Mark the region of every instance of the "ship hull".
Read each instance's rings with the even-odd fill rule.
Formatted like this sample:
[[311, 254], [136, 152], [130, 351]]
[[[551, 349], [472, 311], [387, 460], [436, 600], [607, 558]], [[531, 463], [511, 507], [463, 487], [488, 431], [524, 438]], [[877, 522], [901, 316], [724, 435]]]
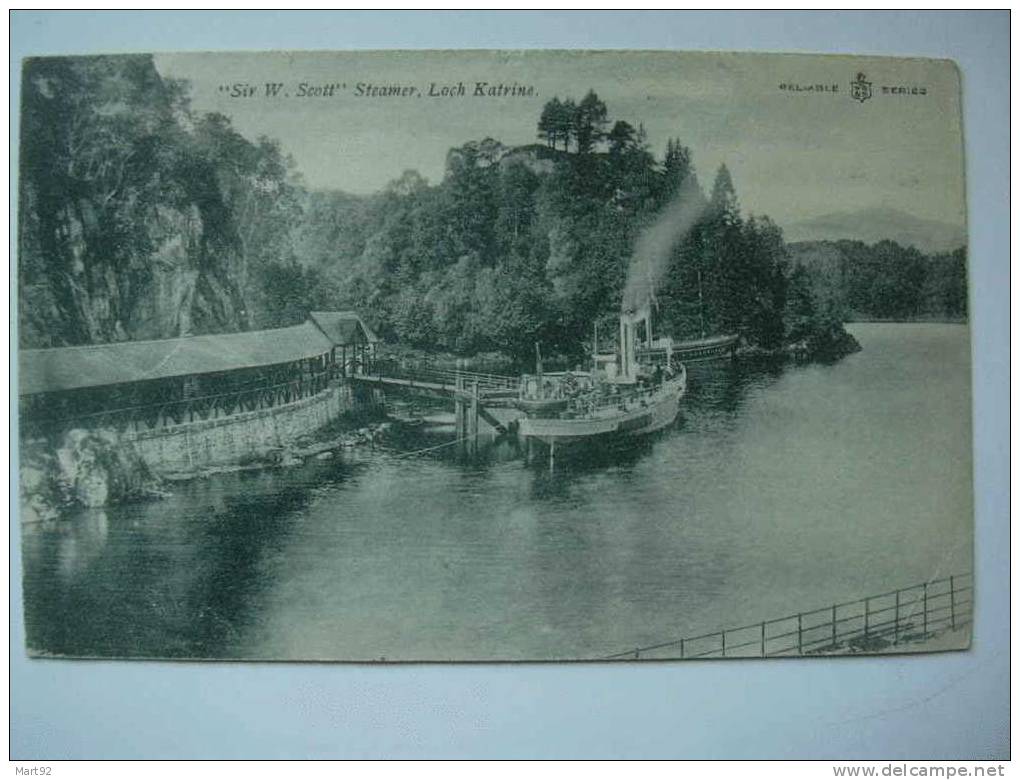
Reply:
[[519, 422], [519, 435], [536, 438], [548, 444], [564, 444], [599, 441], [609, 438], [628, 438], [644, 436], [664, 428], [673, 423], [678, 414], [680, 401], [685, 391], [685, 382], [673, 381], [665, 384], [660, 392], [655, 394], [646, 406], [606, 416], [575, 419], [522, 418]]

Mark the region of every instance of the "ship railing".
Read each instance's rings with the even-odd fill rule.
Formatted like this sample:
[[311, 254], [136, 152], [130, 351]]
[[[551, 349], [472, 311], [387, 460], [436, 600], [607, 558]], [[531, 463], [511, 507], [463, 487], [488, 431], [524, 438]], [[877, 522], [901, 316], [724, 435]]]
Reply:
[[647, 403], [655, 393], [654, 390], [642, 390], [638, 391], [627, 391], [615, 396], [611, 395], [607, 397], [598, 399], [586, 405], [591, 412], [596, 412], [611, 409], [628, 410], [643, 403]]
[[930, 580], [920, 584], [777, 618], [693, 636], [650, 644], [606, 656], [601, 660], [624, 660], [645, 658], [672, 659], [796, 656], [883, 650], [928, 639], [938, 634], [968, 626], [973, 617], [973, 575], [968, 572]]
[[[601, 411], [610, 410], [630, 411], [643, 404], [649, 404], [661, 389], [660, 385], [637, 389], [620, 391], [616, 394], [594, 397], [590, 394], [577, 397], [576, 411], [594, 414]], [[682, 383], [686, 383], [686, 368], [681, 364], [677, 374], [672, 380], [679, 379]]]

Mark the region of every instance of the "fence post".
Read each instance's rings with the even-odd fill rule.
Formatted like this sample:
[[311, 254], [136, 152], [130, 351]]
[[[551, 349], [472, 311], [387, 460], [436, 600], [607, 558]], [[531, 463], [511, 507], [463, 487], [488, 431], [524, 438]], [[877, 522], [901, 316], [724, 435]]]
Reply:
[[802, 614], [798, 612], [797, 617], [797, 624], [798, 646], [798, 652], [801, 656], [803, 653], [802, 621]]
[[835, 603], [831, 609], [831, 630], [832, 648], [835, 649], [837, 642], [837, 606]]
[[763, 621], [761, 624], [761, 648], [760, 657], [764, 658], [766, 654], [766, 623]]
[[895, 592], [895, 602], [894, 625], [894, 645], [898, 644], [900, 613], [900, 589]]
[[870, 598], [865, 598], [864, 603], [864, 637], [866, 642], [869, 636], [870, 610]]
[[683, 660], [685, 656], [685, 640], [681, 637], [680, 644], [680, 656], [681, 660]]
[[923, 585], [923, 633], [927, 635], [928, 615], [928, 584], [926, 581]]
[[721, 633], [721, 651], [722, 657], [726, 657], [726, 632], [724, 629]]
[[954, 575], [949, 576], [950, 588], [950, 607], [951, 629], [955, 630], [955, 588]]

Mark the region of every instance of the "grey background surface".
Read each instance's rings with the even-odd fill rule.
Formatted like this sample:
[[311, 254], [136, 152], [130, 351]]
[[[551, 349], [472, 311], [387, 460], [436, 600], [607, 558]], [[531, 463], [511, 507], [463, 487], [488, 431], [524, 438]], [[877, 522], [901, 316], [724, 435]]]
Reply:
[[[15, 119], [21, 57], [42, 54], [239, 49], [590, 47], [787, 51], [944, 57], [955, 59], [963, 72], [973, 331], [977, 612], [973, 648], [969, 652], [906, 657], [604, 665], [583, 664], [351, 666], [347, 665], [31, 661], [25, 656], [20, 587], [19, 527], [11, 507], [11, 758], [29, 760], [73, 758], [603, 757], [756, 758], [1008, 758], [1009, 591], [1008, 421], [1009, 319], [1009, 13], [1004, 11], [939, 13], [725, 12], [574, 13], [218, 12], [13, 12], [11, 20], [11, 109]], [[17, 126], [12, 124], [12, 171], [17, 169]], [[11, 174], [12, 219], [17, 184]]]

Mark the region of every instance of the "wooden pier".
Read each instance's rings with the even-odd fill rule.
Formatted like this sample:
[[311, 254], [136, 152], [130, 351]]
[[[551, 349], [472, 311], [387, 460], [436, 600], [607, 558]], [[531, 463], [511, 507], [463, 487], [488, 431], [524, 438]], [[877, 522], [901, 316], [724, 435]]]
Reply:
[[510, 429], [491, 412], [491, 408], [505, 408], [517, 397], [518, 378], [488, 373], [472, 372], [461, 366], [455, 369], [438, 368], [434, 366], [401, 364], [395, 361], [376, 361], [349, 376], [352, 381], [378, 388], [394, 388], [452, 399], [454, 406], [457, 440], [463, 440], [469, 450], [475, 450], [480, 430], [480, 422], [484, 422], [499, 434], [508, 434]]

